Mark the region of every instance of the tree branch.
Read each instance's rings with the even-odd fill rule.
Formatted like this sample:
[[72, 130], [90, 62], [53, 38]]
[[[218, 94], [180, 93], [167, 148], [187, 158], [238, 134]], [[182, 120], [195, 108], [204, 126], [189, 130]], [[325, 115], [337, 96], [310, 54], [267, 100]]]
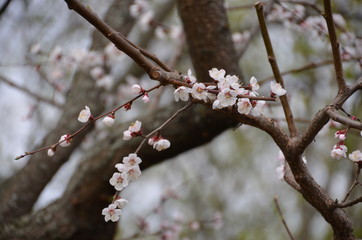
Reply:
[[324, 3], [325, 17], [328, 29], [331, 46], [333, 54], [334, 61], [334, 65], [337, 81], [339, 92], [343, 91], [345, 89], [346, 85], [343, 74], [343, 69], [339, 48], [339, 44], [336, 33], [331, 6], [331, 1], [329, 0], [323, 0]]
[[[284, 82], [279, 70], [279, 69], [273, 49], [271, 41], [269, 35], [264, 15], [264, 9], [263, 5], [259, 2], [255, 4], [255, 6], [256, 10], [262, 35], [268, 56], [268, 59], [272, 69], [274, 75], [277, 83], [278, 82], [284, 89]], [[285, 96], [280, 96], [281, 103], [284, 111], [290, 134], [293, 137], [298, 135], [298, 131], [297, 129], [294, 121], [292, 112], [288, 102], [287, 95], [283, 95]]]

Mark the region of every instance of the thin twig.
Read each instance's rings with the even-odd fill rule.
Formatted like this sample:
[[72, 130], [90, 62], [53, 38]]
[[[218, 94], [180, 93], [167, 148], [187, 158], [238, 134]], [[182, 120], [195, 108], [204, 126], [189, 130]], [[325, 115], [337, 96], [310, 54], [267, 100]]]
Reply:
[[[108, 112], [93, 118], [94, 119], [89, 120], [86, 124], [75, 132], [71, 134], [65, 139], [56, 143], [50, 145], [30, 152], [26, 152], [22, 155], [17, 156], [14, 160], [18, 160], [26, 156], [34, 154], [38, 152], [50, 149], [53, 149], [63, 142], [68, 141], [77, 135], [96, 121], [106, 116], [110, 115], [114, 115], [116, 111], [128, 105], [132, 104], [132, 102], [141, 97], [145, 94], [143, 92], [132, 99], [121, 105]], [[159, 84], [144, 92], [146, 93], [150, 92], [162, 86], [163, 85]]]
[[344, 79], [343, 73], [343, 69], [340, 52], [339, 47], [340, 46], [337, 37], [335, 28], [335, 24], [333, 18], [331, 6], [331, 1], [329, 0], [324, 0], [324, 7], [325, 13], [324, 17], [325, 17], [328, 29], [328, 31], [332, 49], [334, 61], [334, 65], [339, 92], [343, 91], [346, 87], [346, 83]]
[[345, 203], [348, 198], [350, 195], [352, 191], [359, 183], [358, 179], [361, 171], [361, 168], [358, 166], [357, 165], [356, 175], [353, 183], [349, 189], [345, 197], [342, 201], [342, 203]]
[[[257, 13], [260, 27], [265, 46], [267, 51], [269, 62], [271, 66], [276, 81], [284, 88], [284, 82], [279, 70], [279, 69], [273, 49], [271, 41], [269, 35], [264, 14], [264, 9], [263, 5], [259, 2], [255, 4], [255, 8]], [[297, 128], [293, 119], [293, 115], [286, 95], [280, 97], [281, 102], [287, 122], [289, 131], [291, 136], [297, 136], [298, 132]]]
[[295, 240], [291, 232], [290, 231], [288, 226], [284, 218], [283, 214], [281, 210], [278, 202], [278, 198], [276, 197], [274, 197], [274, 201], [276, 206], [276, 208], [281, 218], [283, 225], [285, 228], [291, 240]]
[[60, 109], [63, 107], [62, 104], [58, 103], [53, 100], [37, 95], [39, 94], [34, 93], [28, 89], [24, 87], [19, 85], [8, 79], [3, 76], [0, 76], [0, 81], [1, 81], [9, 85], [10, 86], [15, 88], [25, 93], [39, 101], [49, 104], [56, 107]]
[[193, 102], [189, 102], [188, 104], [184, 106], [180, 109], [176, 111], [173, 115], [157, 128], [152, 131], [144, 137], [144, 138], [136, 150], [135, 153], [138, 153], [143, 145], [144, 145], [145, 141], [152, 136], [157, 132], [161, 131], [164, 127], [174, 119], [182, 112], [189, 108], [190, 107], [194, 104]]

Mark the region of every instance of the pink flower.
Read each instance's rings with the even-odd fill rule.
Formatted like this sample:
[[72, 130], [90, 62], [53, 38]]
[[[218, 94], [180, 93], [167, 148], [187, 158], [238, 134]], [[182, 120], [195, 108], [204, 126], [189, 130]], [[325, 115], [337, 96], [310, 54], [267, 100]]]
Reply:
[[362, 160], [362, 153], [358, 150], [355, 151], [350, 154], [349, 155], [349, 159], [355, 162], [361, 162]]
[[115, 116], [113, 115], [109, 115], [107, 116], [104, 118], [103, 118], [102, 122], [108, 127], [112, 127], [115, 121]]

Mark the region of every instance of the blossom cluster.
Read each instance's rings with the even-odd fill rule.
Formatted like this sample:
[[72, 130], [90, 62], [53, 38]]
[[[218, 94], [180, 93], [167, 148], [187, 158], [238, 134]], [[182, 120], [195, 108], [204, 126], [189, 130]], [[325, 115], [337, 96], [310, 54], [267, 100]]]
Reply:
[[[115, 164], [115, 168], [119, 171], [114, 173], [112, 177], [110, 178], [109, 183], [114, 187], [117, 192], [117, 198], [118, 196], [118, 192], [122, 190], [127, 187], [130, 182], [135, 180], [141, 175], [141, 171], [139, 165], [143, 161], [135, 153], [131, 153], [126, 157], [124, 157], [122, 163]], [[102, 209], [102, 214], [105, 215], [105, 222], [110, 220], [114, 222], [119, 220], [122, 211], [121, 210], [128, 201], [124, 199], [120, 198], [113, 202], [106, 208]]]
[[[175, 101], [188, 101], [190, 96], [194, 99], [212, 103], [212, 109], [220, 109], [235, 106], [240, 114], [248, 114], [250, 113], [255, 116], [259, 116], [262, 112], [262, 109], [265, 104], [265, 100], [250, 100], [249, 97], [255, 97], [259, 95], [257, 91], [260, 87], [255, 77], [251, 77], [250, 82], [248, 86], [242, 86], [239, 82], [239, 78], [234, 75], [225, 75], [226, 73], [224, 69], [212, 68], [214, 69], [209, 70], [209, 76], [213, 79], [215, 84], [206, 86], [205, 84], [196, 82], [196, 78], [192, 75], [192, 71], [188, 70], [187, 76], [184, 76], [184, 81], [192, 86], [191, 88], [183, 86], [177, 88], [174, 92]], [[287, 92], [279, 83], [271, 82], [271, 96], [282, 96]]]
[[[335, 133], [335, 138], [339, 140], [333, 147], [333, 148], [330, 153], [331, 157], [335, 159], [347, 158], [347, 154], [348, 150], [347, 145], [346, 147], [345, 142], [349, 128], [341, 130], [340, 130]], [[350, 160], [358, 164], [358, 165], [362, 164], [362, 154], [360, 150], [356, 150], [351, 153], [348, 156]], [[352, 117], [353, 120], [356, 117]]]

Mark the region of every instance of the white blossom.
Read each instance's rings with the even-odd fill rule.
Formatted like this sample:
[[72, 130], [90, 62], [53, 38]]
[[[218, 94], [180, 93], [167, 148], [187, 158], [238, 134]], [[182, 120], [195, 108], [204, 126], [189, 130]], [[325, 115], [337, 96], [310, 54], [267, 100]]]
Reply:
[[271, 89], [271, 92], [276, 95], [278, 96], [282, 96], [285, 95], [286, 91], [281, 85], [282, 84], [277, 83], [276, 84], [273, 80], [270, 85]]
[[54, 156], [55, 153], [53, 149], [51, 148], [49, 148], [47, 152], [47, 155], [50, 157]]
[[260, 87], [258, 83], [256, 78], [253, 76], [252, 76], [250, 80], [250, 86], [252, 87], [252, 91], [256, 91], [259, 90]]
[[184, 101], [188, 101], [189, 97], [190, 89], [183, 86], [179, 87], [174, 91], [174, 97], [176, 102], [178, 102], [180, 100]]
[[133, 166], [129, 168], [127, 168], [125, 172], [128, 176], [129, 181], [131, 181], [135, 180], [141, 175], [141, 171], [139, 165], [134, 165], [136, 166]]
[[123, 163], [117, 163], [115, 166], [116, 169], [117, 167], [117, 170], [121, 173], [126, 172], [126, 171], [128, 167]]
[[348, 150], [346, 146], [341, 144], [335, 144], [333, 148], [330, 153], [332, 158], [337, 159], [346, 158], [346, 154], [347, 150]]
[[121, 173], [115, 172], [112, 177], [109, 181], [109, 183], [113, 186], [114, 186], [117, 191], [120, 191], [127, 186], [129, 182], [128, 181], [128, 175], [125, 173], [127, 172]]
[[252, 109], [251, 114], [254, 116], [260, 116], [262, 114], [264, 105], [265, 105], [265, 101], [263, 100], [258, 100], [254, 108]]
[[153, 144], [153, 148], [157, 150], [157, 151], [161, 151], [166, 149], [170, 147], [171, 144], [169, 140], [165, 139], [161, 138], [163, 139], [161, 139], [157, 141]]
[[105, 215], [105, 220], [107, 223], [110, 219], [113, 222], [115, 222], [119, 220], [120, 216], [122, 211], [119, 209], [117, 209], [117, 205], [115, 204], [110, 204], [108, 207], [103, 209], [102, 211], [102, 215]]
[[65, 134], [64, 136], [63, 134], [59, 140], [60, 144], [59, 145], [63, 147], [66, 147], [70, 145], [71, 139], [69, 138], [70, 136], [69, 134]]
[[144, 103], [148, 103], [150, 100], [148, 94], [144, 94], [143, 98], [142, 96], [142, 100]]
[[209, 70], [209, 76], [214, 79], [214, 80], [219, 81], [224, 78], [225, 78], [225, 73], [226, 73], [224, 69], [217, 70], [219, 69], [216, 68], [211, 68], [213, 69]]
[[129, 154], [129, 156], [123, 158], [123, 163], [124, 163], [126, 167], [130, 167], [138, 165], [142, 162], [141, 158], [137, 157], [137, 154], [133, 153]]
[[142, 87], [140, 85], [136, 84], [134, 84], [133, 86], [132, 84], [131, 91], [132, 93], [136, 95], [140, 94], [141, 92], [142, 94]]
[[238, 109], [237, 109], [240, 114], [249, 114], [250, 110], [251, 112], [252, 106], [250, 100], [247, 98], [240, 98], [237, 103]]
[[344, 141], [346, 138], [346, 130], [339, 130], [341, 131], [337, 131], [335, 134], [335, 138], [337, 138], [341, 141]]
[[188, 69], [188, 73], [186, 78], [188, 81], [186, 82], [194, 84], [196, 82], [196, 78], [197, 77], [193, 76], [191, 69]]
[[105, 117], [102, 119], [102, 121], [107, 127], [111, 127], [113, 126], [115, 121], [114, 116], [115, 115], [109, 115]]
[[79, 113], [78, 120], [79, 121], [84, 123], [88, 121], [91, 116], [91, 112], [88, 106], [85, 106], [85, 109], [84, 109]]
[[350, 155], [349, 153], [349, 159], [355, 162], [361, 162], [362, 160], [362, 154], [359, 150], [355, 150], [357, 151], [353, 151]]
[[226, 107], [231, 106], [235, 104], [237, 99], [237, 92], [228, 88], [224, 88], [218, 93], [217, 98], [220, 102], [220, 104], [222, 107]]
[[123, 132], [123, 140], [127, 140], [125, 141], [132, 139], [132, 132], [129, 130], [127, 130]]
[[128, 130], [130, 130], [132, 132], [139, 132], [141, 130], [142, 122], [141, 122], [137, 120], [135, 122], [131, 124]]
[[207, 94], [205, 90], [206, 88], [204, 84], [202, 83], [195, 83], [192, 88], [191, 93], [192, 97], [199, 100], [203, 100], [206, 99]]
[[125, 199], [121, 198], [119, 200], [118, 198], [115, 202], [115, 203], [119, 209], [123, 209], [123, 207], [129, 202]]

